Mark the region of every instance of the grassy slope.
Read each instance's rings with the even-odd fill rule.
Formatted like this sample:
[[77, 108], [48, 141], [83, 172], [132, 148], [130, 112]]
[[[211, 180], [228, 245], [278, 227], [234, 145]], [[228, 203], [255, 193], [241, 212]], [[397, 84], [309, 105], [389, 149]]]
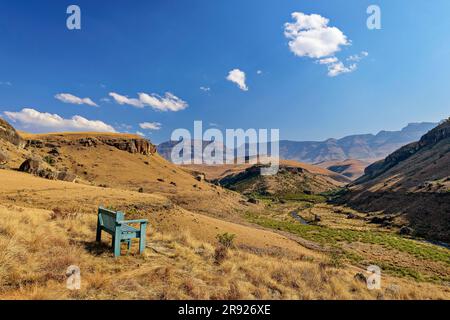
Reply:
[[[337, 268], [325, 255], [313, 252], [278, 234], [222, 221], [189, 212], [171, 204], [169, 200], [161, 196], [40, 179], [16, 172], [0, 170], [0, 178], [4, 183], [0, 187], [0, 217], [3, 222], [0, 228], [0, 297], [18, 299], [45, 299], [49, 298], [102, 299], [118, 298], [145, 299], [177, 299], [182, 298], [211, 299], [277, 298], [288, 299], [334, 299], [377, 298], [381, 295], [387, 298], [445, 298], [449, 295], [439, 287], [424, 283], [414, 285], [402, 279], [383, 278], [385, 284], [395, 284], [401, 288], [395, 292], [386, 288], [381, 292], [369, 291], [352, 277], [356, 271], [351, 268]], [[129, 255], [114, 260], [109, 247], [109, 240], [99, 247], [92, 243], [96, 222], [94, 207], [101, 199], [107, 205], [128, 207], [132, 216], [148, 217], [152, 222], [148, 235], [149, 246], [143, 256], [135, 255], [136, 243]], [[237, 233], [237, 247], [230, 250], [229, 255], [220, 265], [215, 262], [213, 235], [224, 231]], [[70, 291], [65, 288], [65, 270], [70, 265], [79, 265], [82, 273], [82, 287], [80, 291]], [[59, 205], [62, 214], [55, 215], [48, 209]]]

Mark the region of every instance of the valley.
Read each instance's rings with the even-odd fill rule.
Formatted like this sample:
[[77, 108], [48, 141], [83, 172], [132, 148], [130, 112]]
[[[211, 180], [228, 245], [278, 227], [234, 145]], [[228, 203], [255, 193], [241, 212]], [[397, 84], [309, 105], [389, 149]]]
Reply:
[[[9, 299], [450, 299], [450, 252], [447, 248], [429, 243], [419, 235], [409, 231], [406, 220], [390, 218], [389, 214], [359, 209], [350, 202], [342, 202], [360, 187], [348, 177], [322, 167], [290, 160], [281, 160], [279, 174], [263, 178], [257, 173], [261, 165], [177, 166], [165, 160], [148, 140], [131, 134], [76, 133], [32, 134], [16, 131], [5, 122], [1, 122], [0, 148], [5, 156], [0, 171], [0, 269], [0, 298]], [[135, 243], [130, 251], [118, 259], [113, 258], [108, 237], [100, 245], [95, 244], [96, 210], [99, 205], [124, 211], [129, 219], [144, 218], [149, 220], [148, 245], [144, 255], [137, 255]], [[70, 292], [65, 286], [65, 271], [70, 264], [80, 266], [82, 274], [82, 289]], [[368, 291], [365, 281], [367, 267], [374, 264], [382, 268], [382, 289]], [[221, 239], [234, 235], [231, 245], [224, 251]]]

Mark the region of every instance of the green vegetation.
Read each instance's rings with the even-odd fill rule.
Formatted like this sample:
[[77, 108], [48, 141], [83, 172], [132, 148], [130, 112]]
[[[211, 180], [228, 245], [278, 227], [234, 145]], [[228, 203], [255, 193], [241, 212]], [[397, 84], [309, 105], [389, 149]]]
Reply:
[[345, 229], [335, 229], [311, 225], [303, 225], [293, 220], [282, 221], [267, 217], [259, 216], [248, 212], [245, 217], [251, 222], [265, 227], [288, 232], [295, 234], [303, 238], [323, 245], [334, 246], [341, 242], [345, 242], [349, 243], [356, 242], [360, 242], [381, 245], [403, 252], [410, 254], [420, 259], [423, 259], [442, 262], [450, 266], [450, 255], [449, 250], [432, 245], [415, 241], [387, 232], [361, 231]]
[[321, 203], [326, 201], [326, 197], [322, 195], [318, 195], [301, 193], [284, 194], [274, 195], [264, 195], [256, 193], [254, 193], [250, 196], [264, 202], [269, 201], [278, 201], [282, 200], [287, 201], [304, 202], [313, 203]]
[[56, 162], [54, 158], [48, 155], [44, 157], [43, 156], [43, 161], [44, 161], [50, 165], [53, 166], [55, 163]]
[[216, 237], [217, 241], [218, 239], [219, 244], [226, 248], [231, 248], [232, 246], [233, 248], [235, 235], [234, 234], [230, 234], [226, 232], [227, 233], [219, 234]]

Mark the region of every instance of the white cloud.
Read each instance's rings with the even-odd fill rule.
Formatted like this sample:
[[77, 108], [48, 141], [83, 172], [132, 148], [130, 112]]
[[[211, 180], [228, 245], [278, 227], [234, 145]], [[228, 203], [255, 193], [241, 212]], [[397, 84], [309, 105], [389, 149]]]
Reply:
[[156, 94], [138, 93], [139, 98], [131, 98], [112, 92], [108, 94], [119, 104], [123, 105], [125, 104], [140, 108], [148, 106], [160, 111], [174, 111], [174, 112], [182, 110], [188, 107], [187, 103], [173, 94], [169, 92], [165, 93], [163, 97]]
[[140, 136], [145, 137], [145, 133], [138, 131], [136, 131], [136, 134]]
[[169, 92], [165, 92], [164, 98], [156, 94], [139, 93], [139, 100], [145, 105], [147, 105], [157, 110], [162, 111], [174, 111], [174, 112], [183, 110], [187, 108], [188, 104], [184, 101], [173, 94]]
[[162, 125], [160, 124], [162, 123], [154, 122], [143, 122], [138, 125], [143, 129], [152, 130], [160, 130]]
[[345, 46], [350, 44], [350, 42], [342, 31], [335, 27], [328, 26], [330, 20], [317, 14], [306, 15], [306, 14], [299, 12], [295, 12], [291, 14], [294, 21], [293, 23], [285, 23], [284, 35], [289, 39], [289, 49], [296, 55], [302, 57], [306, 57], [318, 59], [334, 55], [336, 53], [341, 50], [341, 46]]
[[98, 105], [95, 103], [89, 98], [80, 98], [71, 94], [67, 93], [61, 93], [55, 95], [55, 98], [65, 103], [75, 104], [80, 105], [85, 104], [91, 106], [97, 107]]
[[320, 64], [330, 64], [335, 63], [339, 61], [336, 57], [331, 57], [327, 58], [321, 59], [317, 61]]
[[357, 65], [355, 64], [353, 64], [347, 67], [343, 63], [339, 61], [340, 62], [333, 63], [328, 65], [328, 76], [333, 77], [335, 77], [341, 74], [346, 73], [350, 73], [356, 70], [357, 69]]
[[248, 88], [246, 84], [246, 73], [238, 69], [234, 69], [230, 71], [226, 79], [232, 82], [237, 84], [240, 89], [244, 91], [248, 91]]
[[205, 91], [203, 92], [208, 92], [212, 89], [210, 87], [200, 86], [200, 90]]
[[326, 58], [318, 60], [316, 62], [323, 65], [327, 65], [328, 71], [328, 76], [333, 77], [335, 77], [341, 74], [347, 73], [351, 73], [357, 69], [357, 65], [358, 64], [354, 63], [349, 66], [345, 66], [344, 63], [335, 57], [329, 57], [331, 58]]
[[335, 77], [341, 74], [354, 72], [357, 68], [357, 63], [368, 56], [368, 52], [363, 51], [359, 54], [349, 56], [346, 60], [353, 62], [351, 65], [347, 66], [334, 55], [340, 51], [343, 46], [351, 45], [351, 42], [343, 32], [337, 28], [329, 26], [329, 19], [317, 14], [306, 15], [300, 12], [295, 12], [291, 14], [294, 22], [285, 24], [284, 34], [289, 40], [289, 49], [296, 55], [302, 57], [308, 57], [314, 59], [319, 59], [314, 62], [322, 65], [326, 65], [328, 69], [328, 76]]
[[359, 54], [357, 54], [349, 56], [346, 60], [349, 61], [358, 62], [360, 61], [369, 55], [370, 54], [366, 51], [363, 51]]
[[39, 131], [83, 131], [106, 132], [116, 132], [116, 130], [111, 126], [99, 120], [89, 120], [83, 117], [76, 115], [69, 119], [65, 119], [58, 115], [57, 114], [43, 113], [31, 108], [25, 108], [18, 112], [10, 112], [8, 111], [4, 112], [6, 116], [14, 122], [18, 122], [26, 129], [31, 129]]
[[117, 103], [121, 105], [125, 105], [123, 104], [129, 105], [140, 108], [143, 108], [144, 106], [140, 100], [138, 99], [133, 98], [129, 98], [126, 96], [121, 95], [113, 92], [110, 92], [109, 94], [116, 102]]
[[257, 70], [256, 74], [257, 73], [259, 75], [260, 75], [264, 72], [261, 70]]

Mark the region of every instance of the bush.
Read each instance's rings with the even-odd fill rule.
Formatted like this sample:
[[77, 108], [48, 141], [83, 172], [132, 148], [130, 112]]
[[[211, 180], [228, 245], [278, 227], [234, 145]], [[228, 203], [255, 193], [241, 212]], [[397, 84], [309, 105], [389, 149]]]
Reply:
[[234, 234], [230, 234], [226, 232], [227, 233], [219, 234], [216, 237], [219, 243], [219, 244], [228, 249], [234, 246], [234, 240], [235, 236]]
[[55, 163], [56, 162], [54, 158], [48, 155], [44, 157], [43, 160], [50, 165], [53, 166]]
[[218, 241], [218, 244], [215, 250], [214, 259], [215, 259], [215, 263], [220, 265], [227, 257], [228, 255], [228, 249], [234, 246], [234, 240], [235, 236], [234, 234], [230, 234], [226, 232], [227, 233], [219, 234], [216, 237]]

